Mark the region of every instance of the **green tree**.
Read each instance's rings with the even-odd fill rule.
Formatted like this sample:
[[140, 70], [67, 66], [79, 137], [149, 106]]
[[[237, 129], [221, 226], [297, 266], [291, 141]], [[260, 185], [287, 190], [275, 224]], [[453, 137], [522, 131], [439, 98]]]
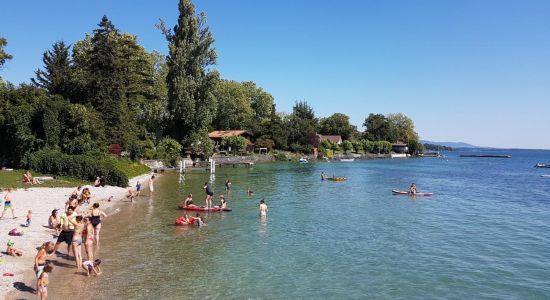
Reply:
[[[170, 129], [173, 136], [182, 143], [185, 149], [189, 148], [203, 152], [207, 150], [202, 148], [205, 140], [209, 140], [207, 133], [216, 112], [216, 102], [213, 92], [220, 74], [208, 68], [215, 63], [217, 56], [215, 51], [212, 47], [214, 40], [213, 36], [206, 25], [204, 12], [195, 16], [195, 8], [190, 0], [180, 0], [178, 5], [179, 11], [179, 18], [172, 32], [166, 28], [163, 22], [159, 26], [165, 35], [169, 43], [169, 54], [167, 59], [168, 69], [167, 81], [168, 87], [168, 111], [170, 119]], [[202, 132], [202, 136], [197, 135]]]
[[30, 79], [35, 85], [48, 91], [50, 94], [54, 95], [58, 94], [68, 99], [70, 95], [71, 85], [71, 69], [70, 46], [68, 46], [62, 41], [56, 41], [53, 45], [51, 50], [44, 52], [42, 60], [44, 65], [44, 70], [40, 70], [35, 71], [36, 78]]
[[247, 81], [242, 83], [246, 95], [250, 100], [251, 108], [252, 108], [255, 120], [263, 120], [270, 119], [274, 105], [274, 99], [272, 95], [266, 92], [261, 88], [256, 86], [255, 82]]
[[163, 139], [159, 143], [157, 147], [157, 154], [158, 158], [162, 159], [166, 165], [172, 166], [176, 166], [177, 163], [181, 157], [182, 149], [181, 144], [174, 139], [168, 137]]
[[293, 112], [290, 116], [289, 123], [289, 143], [292, 144], [296, 143], [304, 146], [309, 144], [306, 138], [309, 133], [317, 131], [317, 125], [318, 121], [316, 117], [312, 107], [308, 105], [308, 103], [304, 101], [299, 101], [301, 102], [297, 102], [293, 108]]
[[60, 135], [61, 143], [61, 148], [64, 153], [71, 154], [91, 154], [104, 153], [106, 149], [105, 127], [101, 115], [92, 108], [79, 104], [69, 104], [66, 108], [60, 115], [62, 122], [62, 130]]
[[7, 40], [5, 38], [1, 37], [0, 38], [0, 68], [1, 70], [6, 61], [11, 59], [14, 58], [10, 54], [5, 52], [4, 48], [7, 44]]
[[414, 130], [414, 124], [412, 120], [408, 117], [402, 113], [396, 113], [394, 114], [389, 114], [387, 117], [388, 122], [390, 131], [390, 137], [391, 141], [401, 141], [407, 143], [410, 141], [418, 141], [418, 134]]
[[319, 122], [319, 132], [324, 135], [340, 135], [344, 141], [345, 140], [349, 139], [353, 131], [356, 129], [355, 126], [351, 125], [349, 121], [349, 116], [341, 113], [336, 113], [326, 118], [321, 118]]
[[384, 115], [380, 114], [371, 114], [365, 119], [363, 125], [366, 129], [365, 134], [366, 134], [366, 138], [373, 141], [386, 140], [390, 138], [390, 128], [388, 120]]
[[349, 153], [354, 152], [353, 144], [349, 141], [347, 140], [342, 142], [342, 147], [346, 153]]
[[158, 141], [162, 138], [163, 132], [166, 128], [166, 123], [168, 116], [167, 108], [168, 88], [166, 83], [166, 79], [168, 71], [165, 56], [155, 51], [151, 54], [153, 61], [153, 85], [152, 96], [144, 101], [139, 117], [140, 121], [150, 133], [152, 133], [155, 137], [156, 141]]
[[274, 148], [275, 144], [275, 143], [272, 139], [266, 138], [257, 138], [255, 142], [255, 147], [258, 148], [267, 148], [269, 152], [270, 151]]
[[226, 137], [222, 139], [221, 144], [223, 146], [230, 147], [234, 154], [245, 149], [247, 144], [247, 139], [241, 136], [233, 136], [231, 137]]
[[243, 85], [239, 82], [227, 80], [220, 80], [214, 92], [217, 102], [217, 112], [212, 124], [215, 129], [222, 130], [231, 130], [247, 128], [249, 127], [252, 121], [253, 115], [250, 99], [246, 94]]

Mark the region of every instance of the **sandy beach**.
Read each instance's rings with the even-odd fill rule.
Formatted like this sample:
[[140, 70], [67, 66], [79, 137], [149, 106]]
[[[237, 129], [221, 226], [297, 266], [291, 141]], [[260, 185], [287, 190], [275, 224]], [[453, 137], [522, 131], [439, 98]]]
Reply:
[[[16, 219], [12, 219], [10, 210], [6, 211], [4, 219], [0, 220], [0, 245], [2, 253], [0, 260], [0, 274], [2, 274], [0, 281], [0, 298], [5, 299], [13, 298], [20, 299], [18, 291], [26, 291], [25, 298], [33, 298], [28, 291], [35, 286], [36, 280], [33, 270], [34, 258], [37, 252], [37, 247], [41, 246], [43, 242], [56, 241], [52, 234], [52, 230], [47, 228], [49, 215], [53, 209], [60, 209], [59, 214], [63, 212], [65, 203], [76, 187], [68, 188], [50, 188], [30, 187], [26, 189], [18, 189], [13, 192], [13, 205], [15, 209]], [[90, 205], [96, 202], [100, 203], [100, 208], [108, 214], [114, 210], [116, 205], [121, 203], [128, 193], [126, 188], [109, 186], [101, 187], [90, 186], [84, 186], [90, 188], [92, 195]], [[10, 239], [15, 242], [15, 247], [23, 251], [23, 257], [16, 257], [10, 256], [5, 253], [7, 243]], [[132, 178], [129, 183], [129, 187], [135, 187], [137, 181], [141, 182], [143, 188], [147, 187], [149, 174]], [[28, 210], [32, 210], [33, 215], [32, 223], [28, 228], [20, 225], [25, 223]], [[9, 236], [8, 232], [14, 228], [25, 233], [21, 236]], [[63, 244], [60, 249], [64, 254], [67, 248]], [[112, 196], [113, 201], [108, 203], [107, 199]], [[4, 276], [12, 273], [14, 276]], [[88, 206], [82, 207], [85, 211]]]

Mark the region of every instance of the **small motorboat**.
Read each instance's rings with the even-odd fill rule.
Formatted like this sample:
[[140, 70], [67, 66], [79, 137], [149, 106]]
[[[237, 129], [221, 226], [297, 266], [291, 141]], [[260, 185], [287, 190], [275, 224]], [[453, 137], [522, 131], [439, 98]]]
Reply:
[[354, 160], [354, 158], [349, 158], [351, 159], [340, 159], [341, 162], [353, 162]]
[[550, 164], [541, 163], [537, 163], [534, 167], [539, 168], [550, 168]]
[[308, 160], [305, 158], [300, 158], [299, 161], [299, 163], [308, 163]]
[[550, 175], [541, 175], [542, 178], [550, 178]]

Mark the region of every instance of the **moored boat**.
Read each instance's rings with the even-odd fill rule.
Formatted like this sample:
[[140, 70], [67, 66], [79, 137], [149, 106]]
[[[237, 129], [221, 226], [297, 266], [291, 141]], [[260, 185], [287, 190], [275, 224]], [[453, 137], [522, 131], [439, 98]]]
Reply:
[[300, 158], [299, 161], [299, 163], [308, 163], [308, 160], [305, 158]]
[[542, 163], [538, 163], [533, 167], [540, 168], [550, 168], [550, 164]]

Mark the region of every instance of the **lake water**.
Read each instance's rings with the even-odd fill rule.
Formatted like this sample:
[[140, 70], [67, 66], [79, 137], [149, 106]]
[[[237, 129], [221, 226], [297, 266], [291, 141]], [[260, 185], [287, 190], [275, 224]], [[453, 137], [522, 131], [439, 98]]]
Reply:
[[[536, 162], [550, 162], [550, 151], [514, 151], [503, 152], [512, 155], [512, 159], [476, 158], [459, 158], [460, 152], [448, 154], [447, 158], [338, 162], [257, 164], [252, 168], [218, 168], [213, 183], [216, 203], [227, 178], [233, 182], [233, 190], [227, 199], [232, 212], [206, 214], [206, 227], [175, 227], [173, 221], [183, 213], [175, 208], [191, 192], [196, 203], [204, 203], [203, 183], [211, 178], [207, 173], [187, 173], [183, 182], [177, 173], [163, 175], [156, 183], [154, 196], [139, 197], [136, 204], [122, 205], [120, 213], [105, 220], [100, 257], [104, 274], [98, 278], [76, 277], [77, 285], [65, 283], [73, 275], [66, 272], [56, 276], [50, 291], [52, 299], [86, 298], [101, 299], [182, 299], [186, 298], [235, 299], [435, 299], [550, 299], [550, 179], [540, 178], [540, 174], [550, 174], [550, 169], [534, 169]], [[433, 197], [392, 196], [391, 189], [405, 189], [414, 181], [419, 191], [434, 192]], [[347, 182], [320, 182], [320, 172], [349, 178]], [[269, 207], [268, 219], [262, 221], [258, 216], [258, 203], [264, 197]], [[251, 198], [246, 195], [247, 187], [256, 193]]]

